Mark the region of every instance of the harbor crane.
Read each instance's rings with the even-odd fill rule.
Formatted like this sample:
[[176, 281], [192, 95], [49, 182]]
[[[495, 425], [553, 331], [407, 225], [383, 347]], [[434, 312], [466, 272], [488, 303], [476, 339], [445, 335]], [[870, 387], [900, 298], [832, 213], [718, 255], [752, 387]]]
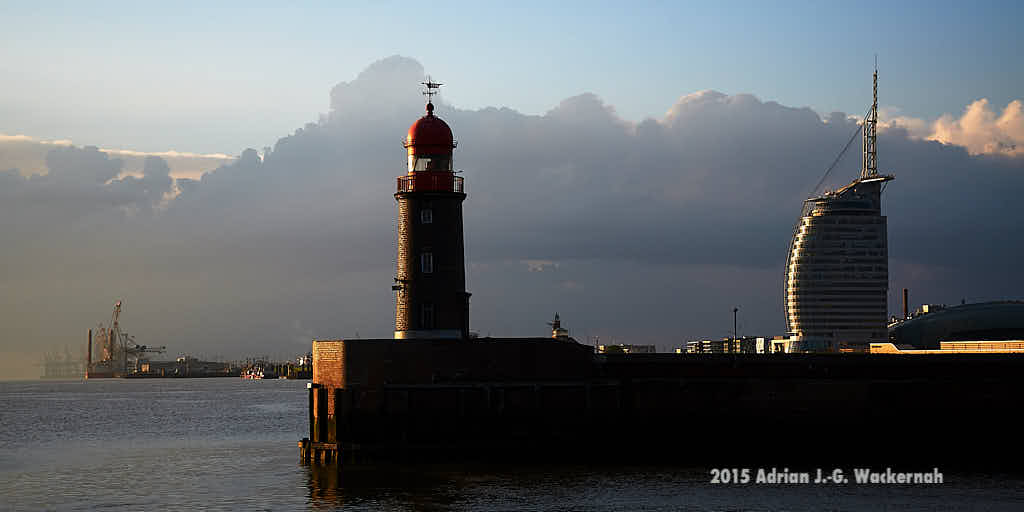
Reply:
[[120, 315], [122, 311], [122, 301], [117, 299], [112, 313], [109, 328], [101, 325], [97, 330], [103, 354], [100, 362], [112, 367], [119, 362], [127, 374], [130, 358], [138, 365], [140, 359], [149, 354], [160, 354], [166, 351], [166, 346], [151, 347], [138, 344], [133, 336], [121, 330], [119, 323]]

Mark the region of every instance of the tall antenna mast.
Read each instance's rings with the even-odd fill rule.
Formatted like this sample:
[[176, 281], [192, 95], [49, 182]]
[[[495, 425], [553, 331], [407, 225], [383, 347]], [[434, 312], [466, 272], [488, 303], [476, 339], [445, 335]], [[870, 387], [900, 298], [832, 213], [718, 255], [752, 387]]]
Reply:
[[878, 115], [877, 84], [877, 54], [875, 57], [875, 68], [873, 76], [873, 103], [868, 115], [864, 120], [863, 129], [863, 155], [861, 177], [864, 178], [877, 175], [877, 149], [876, 145], [877, 139], [876, 135]]
[[428, 97], [428, 104], [432, 104], [432, 97], [440, 92], [436, 91], [443, 84], [434, 82], [429, 75], [426, 77], [426, 81], [421, 83], [423, 85], [428, 89], [421, 94]]

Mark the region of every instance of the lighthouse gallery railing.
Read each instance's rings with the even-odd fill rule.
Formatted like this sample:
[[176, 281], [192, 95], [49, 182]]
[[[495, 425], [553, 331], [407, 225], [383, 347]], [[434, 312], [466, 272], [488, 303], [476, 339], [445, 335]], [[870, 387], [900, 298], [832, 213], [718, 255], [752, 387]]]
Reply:
[[397, 193], [430, 191], [464, 193], [464, 178], [456, 176], [450, 173], [418, 172], [412, 175], [403, 176], [397, 177]]

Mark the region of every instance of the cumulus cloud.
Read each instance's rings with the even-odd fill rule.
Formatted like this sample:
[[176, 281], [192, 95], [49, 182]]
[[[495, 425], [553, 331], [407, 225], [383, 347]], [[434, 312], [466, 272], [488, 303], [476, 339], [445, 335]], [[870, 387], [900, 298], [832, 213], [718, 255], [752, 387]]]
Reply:
[[1015, 156], [1024, 155], [1024, 104], [1019, 100], [1013, 100], [999, 113], [992, 109], [988, 99], [982, 98], [968, 105], [959, 118], [948, 113], [931, 122], [917, 118], [901, 116], [896, 112], [883, 110], [880, 114], [880, 122], [883, 128], [893, 128], [904, 129], [913, 137], [964, 147], [973, 155], [990, 154], [998, 154]]
[[[901, 109], [893, 107], [880, 107], [879, 116], [879, 131], [883, 132], [890, 129], [894, 129], [905, 130], [909, 136], [919, 139], [929, 139], [934, 132], [933, 127], [934, 121], [930, 122], [923, 119], [903, 115]], [[862, 121], [858, 117], [857, 122]]]
[[1004, 154], [1019, 155], [1024, 154], [1024, 107], [1019, 99], [1010, 102], [999, 115], [990, 109], [988, 99], [980, 99], [969, 105], [959, 119], [946, 115], [937, 120], [933, 126], [933, 132], [929, 139], [965, 147], [973, 154]]
[[61, 247], [60, 238], [76, 230], [80, 223], [92, 218], [110, 218], [116, 220], [121, 213], [138, 214], [152, 214], [154, 210], [163, 206], [175, 194], [167, 163], [158, 157], [145, 157], [143, 169], [136, 176], [124, 176], [124, 162], [92, 146], [82, 148], [71, 145], [56, 145], [45, 154], [46, 173], [24, 176], [15, 169], [0, 172], [0, 214], [4, 219], [0, 233], [17, 246], [21, 237], [31, 233], [32, 241], [48, 240], [55, 244], [54, 251], [63, 255], [65, 248]]
[[352, 82], [341, 82], [332, 89], [330, 95], [330, 115], [333, 120], [371, 121], [407, 117], [409, 112], [421, 109], [420, 82], [424, 81], [424, 69], [420, 63], [412, 59], [396, 55], [373, 63], [363, 71]]
[[55, 146], [68, 146], [73, 144], [69, 141], [41, 141], [25, 135], [8, 135], [0, 134], [0, 170], [16, 170], [24, 176], [46, 173], [45, 154]]
[[[0, 235], [6, 241], [2, 267], [20, 269], [0, 275], [11, 320], [0, 325], [0, 339], [49, 348], [83, 341], [85, 329], [108, 315], [114, 299], [126, 300], [124, 324], [142, 343], [167, 346], [173, 352], [293, 356], [297, 328], [312, 337], [388, 336], [393, 318], [392, 282], [395, 253], [395, 176], [405, 173], [405, 153], [399, 141], [424, 108], [417, 85], [426, 70], [413, 59], [391, 56], [331, 90], [328, 112], [283, 138], [262, 155], [251, 149], [194, 179], [177, 178], [170, 157], [143, 158], [138, 175], [125, 173], [126, 156], [90, 148], [48, 146], [42, 173], [0, 172]], [[527, 115], [505, 108], [462, 110], [436, 97], [437, 113], [451, 125], [459, 143], [454, 164], [466, 179], [465, 228], [472, 329], [495, 335], [546, 335], [546, 323], [557, 310], [574, 336], [660, 344], [664, 349], [693, 337], [726, 335], [732, 328], [732, 307], [740, 306], [741, 333], [781, 334], [784, 328], [781, 301], [785, 251], [802, 202], [858, 123], [844, 112], [822, 118], [807, 108], [792, 108], [751, 96], [705, 91], [682, 96], [662, 118], [626, 123], [596, 94], [586, 93], [566, 99], [543, 115]], [[886, 189], [893, 290], [909, 286], [922, 301], [940, 302], [1016, 296], [1024, 284], [1015, 256], [1022, 250], [1018, 191], [1024, 187], [1024, 158], [1006, 152], [996, 157], [918, 136], [915, 127], [891, 124], [880, 136], [880, 163], [897, 177]], [[830, 186], [845, 184], [860, 171], [856, 146], [834, 172]]]
[[[126, 149], [113, 149], [103, 148], [99, 150], [108, 155], [120, 158], [123, 163], [123, 171], [126, 175], [143, 176], [146, 157], [159, 157], [167, 163], [173, 178], [197, 179], [204, 173], [235, 159], [233, 156], [217, 153], [207, 154], [173, 151], [149, 152]], [[22, 175], [45, 174], [47, 170], [45, 158], [48, 152], [55, 147], [65, 147], [74, 145], [72, 140], [43, 140], [25, 135], [8, 135], [0, 134], [0, 170], [17, 169]]]

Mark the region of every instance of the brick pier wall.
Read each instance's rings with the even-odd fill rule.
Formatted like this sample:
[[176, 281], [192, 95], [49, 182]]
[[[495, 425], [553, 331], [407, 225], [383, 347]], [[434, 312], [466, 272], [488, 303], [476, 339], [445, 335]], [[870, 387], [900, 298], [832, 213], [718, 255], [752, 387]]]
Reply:
[[555, 459], [562, 462], [620, 459], [635, 462], [738, 463], [748, 459], [792, 464], [807, 455], [868, 463], [907, 461], [941, 466], [966, 461], [987, 468], [1016, 464], [1006, 455], [1024, 447], [1014, 415], [1024, 404], [1024, 356], [977, 355], [937, 357], [873, 355], [688, 356], [671, 354], [595, 356], [588, 347], [545, 339], [485, 341], [365, 340], [316, 342], [311, 419], [317, 441], [339, 444], [342, 461], [482, 459]]

